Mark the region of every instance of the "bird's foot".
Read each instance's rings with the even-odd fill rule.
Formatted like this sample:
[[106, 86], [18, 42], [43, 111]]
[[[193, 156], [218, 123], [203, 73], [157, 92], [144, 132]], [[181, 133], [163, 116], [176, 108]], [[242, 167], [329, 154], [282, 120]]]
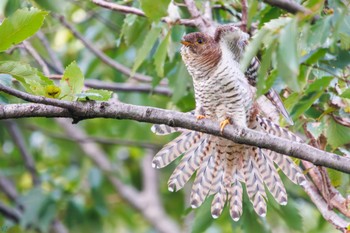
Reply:
[[200, 120], [204, 119], [207, 117], [203, 115], [197, 115], [196, 117], [197, 121]]
[[225, 119], [225, 120], [220, 122], [220, 131], [222, 135], [224, 129], [226, 125], [231, 124], [231, 121], [229, 119]]

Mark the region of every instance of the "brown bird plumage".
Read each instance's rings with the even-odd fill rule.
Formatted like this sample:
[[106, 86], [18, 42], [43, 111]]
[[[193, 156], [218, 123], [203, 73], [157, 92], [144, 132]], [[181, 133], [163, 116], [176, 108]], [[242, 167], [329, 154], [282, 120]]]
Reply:
[[[237, 221], [242, 214], [243, 182], [246, 186], [247, 194], [257, 214], [261, 216], [266, 216], [266, 197], [265, 186], [280, 205], [287, 204], [287, 193], [274, 165], [275, 163], [294, 183], [301, 184], [306, 180], [301, 171], [289, 157], [264, 149], [238, 144], [226, 139], [198, 132], [182, 129], [176, 129], [162, 125], [156, 125], [151, 128], [155, 133], [164, 134], [180, 131], [181, 135], [163, 147], [153, 159], [153, 166], [157, 168], [164, 167], [183, 154], [179, 164], [169, 179], [168, 186], [170, 191], [176, 191], [184, 187], [194, 173], [197, 173], [192, 187], [190, 203], [193, 208], [199, 207], [208, 195], [214, 195], [211, 211], [213, 217], [216, 218], [220, 216], [226, 202], [228, 202], [232, 219]], [[195, 93], [196, 107], [194, 114], [203, 116], [221, 122], [229, 122], [289, 139], [299, 141], [295, 135], [277, 125], [266, 118], [257, 114], [254, 102], [254, 92], [246, 76], [239, 68], [239, 60], [243, 52], [248, 36], [236, 27], [228, 26], [221, 26], [217, 30], [214, 38], [202, 33], [190, 33], [183, 38], [181, 53], [184, 62], [193, 79]]]

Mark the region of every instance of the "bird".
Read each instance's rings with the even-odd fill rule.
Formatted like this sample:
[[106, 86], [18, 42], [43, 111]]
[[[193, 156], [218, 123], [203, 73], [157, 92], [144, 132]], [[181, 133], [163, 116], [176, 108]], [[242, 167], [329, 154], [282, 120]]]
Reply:
[[[277, 171], [275, 164], [279, 167], [292, 182], [301, 185], [305, 183], [306, 179], [301, 170], [288, 156], [262, 148], [234, 143], [227, 139], [195, 131], [161, 125], [153, 125], [151, 131], [161, 135], [177, 132], [181, 133], [178, 137], [164, 146], [153, 158], [152, 166], [156, 168], [163, 168], [181, 156], [181, 160], [170, 177], [168, 183], [168, 191], [177, 191], [183, 188], [188, 181], [196, 173], [191, 190], [190, 201], [192, 208], [198, 208], [208, 196], [213, 195], [211, 210], [212, 218], [219, 218], [227, 202], [231, 218], [235, 221], [239, 220], [243, 211], [243, 184], [245, 184], [247, 193], [255, 211], [259, 216], [266, 217], [267, 207], [266, 202], [267, 198], [265, 186], [280, 205], [287, 205], [287, 193]], [[226, 124], [235, 124], [295, 141], [302, 142], [299, 137], [260, 114], [260, 110], [255, 101], [255, 91], [249, 79], [255, 72], [256, 61], [252, 63], [245, 73], [241, 71], [239, 61], [244, 51], [244, 47], [249, 36], [238, 28], [231, 25], [222, 25], [217, 28], [214, 37], [201, 32], [196, 32], [185, 35], [182, 40], [181, 55], [187, 69], [193, 80], [196, 106], [195, 110], [187, 114], [194, 114], [198, 120], [205, 118], [220, 122], [221, 131], [225, 130]], [[247, 78], [247, 73], [251, 74]]]

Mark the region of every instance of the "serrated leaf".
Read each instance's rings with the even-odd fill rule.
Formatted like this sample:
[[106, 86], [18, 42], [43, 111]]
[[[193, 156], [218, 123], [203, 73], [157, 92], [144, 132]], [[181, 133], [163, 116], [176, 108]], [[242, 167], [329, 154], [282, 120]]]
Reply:
[[60, 82], [61, 93], [60, 98], [71, 101], [76, 99], [76, 94], [81, 93], [84, 85], [84, 77], [82, 72], [78, 66], [77, 65], [75, 61], [74, 61], [69, 65], [67, 66], [65, 70], [62, 78]]
[[310, 84], [304, 95], [297, 103], [293, 108], [291, 112], [293, 119], [295, 119], [303, 113], [308, 109], [309, 109], [312, 104], [322, 95], [324, 91], [329, 85], [333, 78], [334, 77], [324, 77], [314, 81], [312, 84]]
[[329, 118], [328, 126], [325, 131], [327, 139], [328, 144], [330, 145], [334, 148], [336, 148], [350, 142], [350, 128], [343, 126], [334, 121], [332, 118]]
[[299, 59], [297, 53], [297, 20], [293, 19], [283, 28], [280, 34], [279, 41], [279, 45], [277, 54], [278, 68], [279, 74], [290, 88], [295, 91], [300, 91], [300, 87], [297, 80], [297, 77], [299, 73]]
[[112, 91], [96, 89], [90, 89], [86, 91], [78, 94], [75, 96], [77, 96], [79, 100], [89, 100], [102, 101], [106, 101], [110, 99], [112, 95], [113, 92]]
[[132, 69], [133, 74], [139, 67], [145, 59], [151, 50], [158, 37], [161, 30], [162, 29], [158, 26], [154, 26], [154, 24], [144, 40], [143, 44], [139, 50], [138, 49], [134, 65]]
[[20, 62], [12, 61], [2, 61], [0, 64], [0, 74], [6, 74], [10, 75], [21, 83], [27, 92], [37, 95], [45, 96], [45, 90], [46, 86], [50, 85], [54, 85], [53, 81], [49, 79], [36, 69], [27, 64], [24, 64]]
[[267, 82], [266, 81], [266, 80], [268, 76], [268, 70], [270, 67], [273, 51], [274, 51], [276, 47], [276, 43], [272, 43], [270, 47], [267, 49], [262, 57], [260, 68], [258, 73], [257, 90], [257, 97], [258, 97], [267, 91], [271, 86], [270, 87], [266, 87]]
[[158, 21], [163, 17], [167, 15], [167, 11], [170, 0], [158, 0], [155, 4], [155, 1], [153, 0], [140, 0], [142, 10], [145, 12], [146, 16], [150, 18], [153, 21]]
[[39, 10], [34, 8], [29, 9], [31, 10], [25, 9], [21, 9], [17, 10], [14, 14], [4, 20], [0, 26], [0, 52], [4, 51], [11, 47], [11, 46], [19, 43], [33, 35], [39, 30], [42, 25], [46, 15], [48, 14], [48, 12]]
[[167, 49], [169, 42], [171, 31], [169, 31], [159, 46], [154, 56], [154, 63], [156, 70], [157, 75], [160, 77], [164, 77], [164, 65], [166, 57], [167, 51]]

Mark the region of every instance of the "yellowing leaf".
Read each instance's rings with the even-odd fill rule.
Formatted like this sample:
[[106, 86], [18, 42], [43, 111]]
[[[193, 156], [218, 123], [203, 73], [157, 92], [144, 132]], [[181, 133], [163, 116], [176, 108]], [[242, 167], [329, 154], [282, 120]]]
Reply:
[[45, 90], [46, 86], [51, 85], [53, 85], [53, 81], [44, 76], [43, 74], [36, 69], [31, 67], [30, 65], [21, 63], [22, 62], [10, 61], [2, 61], [4, 62], [0, 62], [0, 74], [8, 74], [10, 75], [21, 83], [27, 92], [37, 95], [45, 96]]

